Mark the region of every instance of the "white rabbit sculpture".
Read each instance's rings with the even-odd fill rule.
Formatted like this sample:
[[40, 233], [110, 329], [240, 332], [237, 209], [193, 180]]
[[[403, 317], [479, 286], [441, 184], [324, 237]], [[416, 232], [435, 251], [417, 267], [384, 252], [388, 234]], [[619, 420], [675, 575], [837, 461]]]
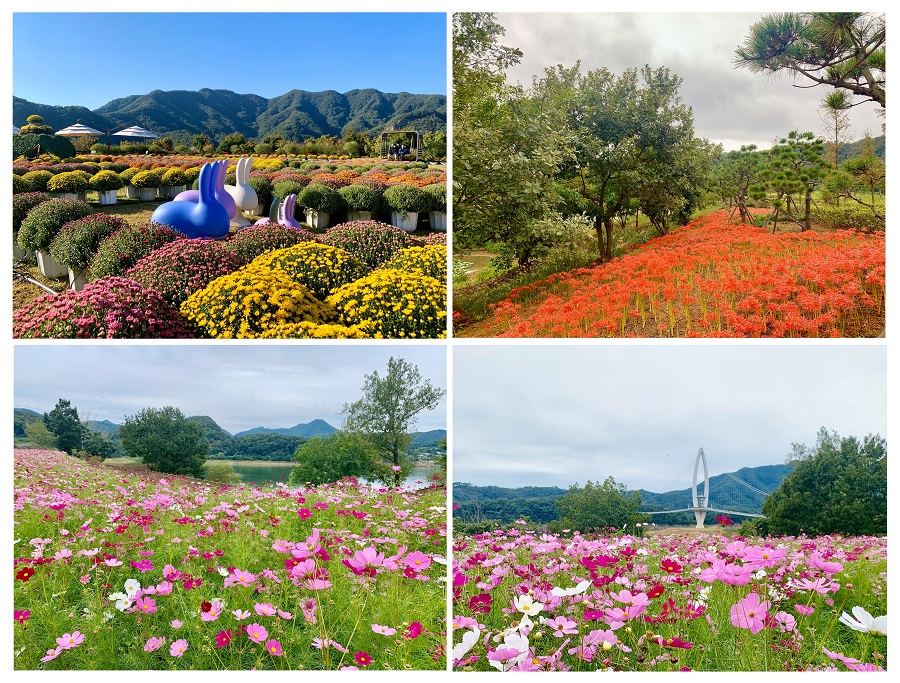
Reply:
[[248, 183], [250, 170], [253, 162], [253, 158], [241, 158], [236, 165], [236, 185], [224, 185], [225, 189], [234, 200], [238, 210], [231, 221], [231, 226], [244, 227], [251, 223], [242, 215], [241, 211], [254, 211], [259, 204], [256, 190]]

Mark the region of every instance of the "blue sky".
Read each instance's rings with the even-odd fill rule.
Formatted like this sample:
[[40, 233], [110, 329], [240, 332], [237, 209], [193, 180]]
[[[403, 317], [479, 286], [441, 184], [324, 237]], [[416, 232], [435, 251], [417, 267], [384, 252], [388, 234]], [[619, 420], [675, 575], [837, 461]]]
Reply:
[[236, 13], [214, 12], [188, 13], [13, 13], [13, 94], [29, 101], [53, 105], [81, 105], [94, 110], [113, 99], [160, 90], [224, 89], [271, 98], [295, 89], [312, 91], [374, 88], [383, 92], [446, 94], [446, 13]]

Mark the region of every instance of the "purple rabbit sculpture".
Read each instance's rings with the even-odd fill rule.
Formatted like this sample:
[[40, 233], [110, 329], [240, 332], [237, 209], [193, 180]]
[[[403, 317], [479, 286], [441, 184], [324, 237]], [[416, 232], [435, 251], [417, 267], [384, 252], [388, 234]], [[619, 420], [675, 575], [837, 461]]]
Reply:
[[162, 204], [154, 212], [151, 218], [152, 222], [168, 226], [183, 233], [189, 238], [202, 238], [223, 239], [229, 235], [230, 219], [226, 208], [218, 201], [215, 192], [217, 170], [213, 163], [207, 163], [202, 167], [198, 182], [197, 201], [173, 201]]
[[[278, 207], [277, 213], [278, 217], [278, 224], [288, 227], [302, 229], [301, 225], [294, 217], [294, 213], [296, 201], [296, 194], [292, 194], [287, 196], [283, 202]], [[265, 225], [271, 223], [270, 219], [268, 217], [260, 219], [254, 225]]]
[[[237, 208], [234, 200], [231, 196], [225, 189], [224, 181], [228, 164], [227, 159], [215, 162], [210, 162], [215, 168], [215, 196], [218, 202], [222, 204], [228, 212], [229, 219], [233, 218], [236, 214]], [[199, 195], [198, 190], [188, 190], [178, 194], [173, 201], [185, 201], [196, 202]]]

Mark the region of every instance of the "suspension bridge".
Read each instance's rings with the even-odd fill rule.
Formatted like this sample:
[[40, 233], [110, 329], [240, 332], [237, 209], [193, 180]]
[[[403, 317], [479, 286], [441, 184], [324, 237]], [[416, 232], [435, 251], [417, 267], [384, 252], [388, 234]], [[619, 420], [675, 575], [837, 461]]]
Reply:
[[702, 446], [693, 460], [693, 475], [689, 498], [686, 490], [678, 491], [674, 490], [691, 467], [691, 463], [687, 464], [681, 472], [674, 477], [672, 483], [666, 487], [670, 492], [664, 494], [642, 493], [643, 499], [639, 512], [654, 515], [688, 512], [693, 512], [696, 522], [696, 528], [703, 529], [707, 512], [754, 518], [765, 517], [758, 512], [769, 492], [738, 478], [732, 473], [715, 473], [711, 480], [706, 456]]

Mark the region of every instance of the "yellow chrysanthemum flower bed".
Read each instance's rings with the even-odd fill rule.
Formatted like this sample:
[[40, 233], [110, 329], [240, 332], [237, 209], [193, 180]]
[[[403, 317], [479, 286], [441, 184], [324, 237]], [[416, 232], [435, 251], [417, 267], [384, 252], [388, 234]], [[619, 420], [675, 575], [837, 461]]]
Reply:
[[447, 253], [446, 246], [437, 244], [420, 247], [411, 247], [403, 249], [382, 267], [389, 269], [393, 269], [422, 274], [436, 279], [446, 285], [447, 281]]
[[310, 241], [263, 254], [255, 258], [252, 263], [268, 268], [281, 270], [295, 281], [305, 286], [319, 299], [323, 299], [334, 290], [343, 285], [361, 278], [368, 272], [368, 268], [348, 252], [339, 248]]
[[335, 308], [340, 324], [347, 326], [359, 325], [367, 321], [373, 323], [372, 336], [378, 338], [446, 338], [446, 286], [434, 278], [420, 274], [391, 269], [380, 269], [355, 282], [344, 285], [327, 298], [326, 302]]
[[180, 312], [201, 336], [209, 338], [254, 338], [269, 329], [285, 323], [311, 322], [317, 324], [334, 320], [334, 312], [331, 306], [318, 300], [307, 287], [294, 281], [283, 271], [252, 263], [236, 271], [213, 280], [207, 287], [192, 294], [180, 307]]
[[357, 326], [347, 327], [336, 324], [317, 324], [309, 322], [287, 323], [277, 325], [268, 329], [256, 337], [260, 339], [367, 339], [372, 337], [366, 331], [367, 327], [371, 327], [371, 323], [363, 323]]

